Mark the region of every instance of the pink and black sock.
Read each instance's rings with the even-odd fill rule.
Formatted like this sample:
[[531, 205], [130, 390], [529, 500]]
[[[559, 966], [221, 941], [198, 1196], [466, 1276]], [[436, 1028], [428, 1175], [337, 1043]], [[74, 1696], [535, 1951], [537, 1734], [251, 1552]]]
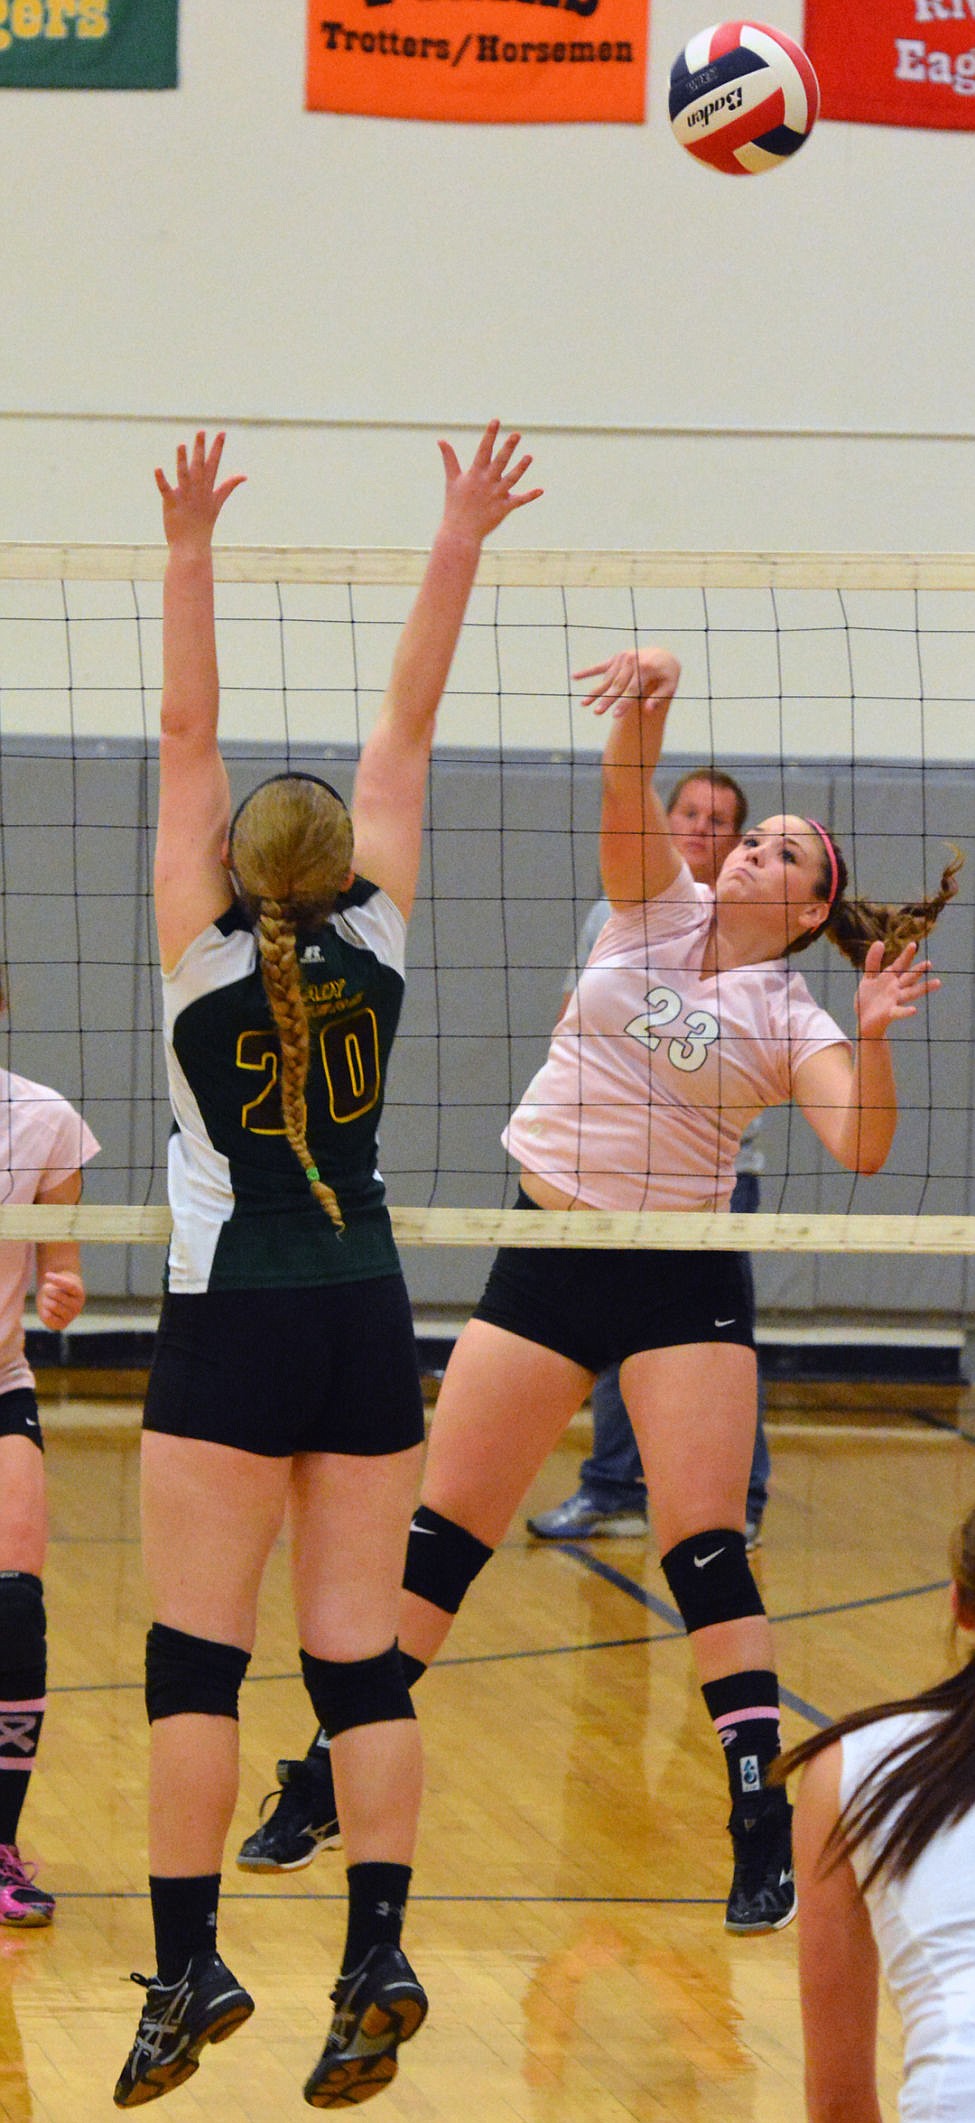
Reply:
[[22, 1810], [36, 1758], [46, 1702], [46, 1626], [42, 1581], [31, 1573], [7, 1570], [0, 1572], [0, 1844], [15, 1844]]
[[742, 1806], [763, 1790], [767, 1768], [780, 1750], [779, 1695], [777, 1675], [771, 1670], [752, 1670], [732, 1674], [704, 1684], [701, 1692], [724, 1751], [733, 1806]]

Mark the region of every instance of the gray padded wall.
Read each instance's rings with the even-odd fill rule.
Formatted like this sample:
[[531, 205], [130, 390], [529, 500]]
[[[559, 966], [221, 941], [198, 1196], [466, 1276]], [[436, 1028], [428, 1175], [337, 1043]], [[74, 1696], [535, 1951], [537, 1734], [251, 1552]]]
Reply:
[[[382, 1132], [382, 1162], [394, 1204], [500, 1205], [513, 1199], [514, 1183], [498, 1138], [508, 1112], [542, 1058], [580, 923], [597, 888], [598, 768], [591, 759], [523, 755], [491, 760], [441, 753], [432, 772], [427, 853], [410, 939], [407, 996]], [[54, 743], [9, 739], [0, 762], [0, 871], [11, 1010], [1, 1058], [21, 1074], [52, 1083], [80, 1104], [104, 1147], [85, 1180], [90, 1202], [163, 1200], [167, 1127], [148, 893], [156, 766], [134, 745], [102, 743], [69, 757]], [[944, 987], [914, 1024], [895, 1033], [902, 1117], [888, 1173], [856, 1181], [830, 1166], [801, 1116], [776, 1112], [764, 1122], [764, 1207], [794, 1210], [970, 1213], [975, 1142], [973, 1115], [973, 868], [969, 861], [958, 902], [944, 915], [932, 943]], [[729, 761], [748, 789], [753, 818], [786, 807], [822, 818], [856, 854], [856, 888], [866, 896], [909, 899], [936, 883], [948, 839], [972, 851], [972, 773], [954, 768], [886, 766], [800, 765], [780, 769]], [[968, 1261], [897, 1257], [775, 1255], [757, 1260], [760, 1303], [811, 1317], [892, 1313], [966, 1324], [975, 1313], [975, 1272]], [[479, 1248], [409, 1249], [404, 1263], [415, 1303], [452, 1312], [475, 1301], [488, 1260]], [[89, 1247], [85, 1270], [95, 1298], [150, 1299], [159, 1292], [162, 1255], [157, 1247]], [[852, 1029], [855, 974], [828, 946], [816, 946], [803, 960], [803, 971], [825, 1006]], [[229, 747], [234, 798], [284, 762], [282, 754]], [[332, 762], [333, 779], [348, 793], [353, 762]]]

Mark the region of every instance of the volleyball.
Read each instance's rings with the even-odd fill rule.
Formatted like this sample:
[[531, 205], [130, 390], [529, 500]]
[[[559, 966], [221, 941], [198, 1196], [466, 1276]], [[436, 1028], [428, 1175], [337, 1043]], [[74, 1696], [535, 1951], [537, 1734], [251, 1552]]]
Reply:
[[757, 174], [780, 167], [806, 142], [819, 112], [819, 88], [815, 72], [803, 49], [781, 30], [750, 21], [732, 20], [702, 31], [690, 38], [671, 68], [669, 106], [671, 126], [678, 141], [697, 159], [727, 174]]

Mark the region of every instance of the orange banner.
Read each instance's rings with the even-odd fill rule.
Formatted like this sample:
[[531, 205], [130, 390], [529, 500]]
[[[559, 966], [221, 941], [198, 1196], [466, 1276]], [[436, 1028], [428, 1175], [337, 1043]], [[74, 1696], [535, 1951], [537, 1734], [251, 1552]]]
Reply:
[[868, 0], [806, 0], [804, 46], [820, 80], [822, 118], [914, 127], [975, 128], [975, 0]]
[[504, 0], [335, 0], [308, 0], [306, 108], [313, 110], [470, 123], [643, 122], [649, 0]]

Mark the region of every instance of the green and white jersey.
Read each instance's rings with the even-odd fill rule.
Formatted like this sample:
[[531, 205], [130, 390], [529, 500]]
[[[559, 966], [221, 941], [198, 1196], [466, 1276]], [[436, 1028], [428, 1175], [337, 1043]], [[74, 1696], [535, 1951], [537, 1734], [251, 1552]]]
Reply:
[[377, 887], [358, 877], [322, 926], [298, 936], [299, 969], [312, 1035], [306, 1092], [308, 1146], [320, 1173], [338, 1197], [346, 1227], [341, 1236], [315, 1197], [286, 1137], [280, 1100], [280, 1046], [263, 987], [255, 936], [236, 904], [192, 942], [174, 970], [163, 978], [165, 1047], [174, 1125], [168, 1156], [168, 1189], [173, 1221], [165, 1284], [174, 1293], [356, 1281], [395, 1272], [399, 1265], [377, 1164], [377, 1133], [384, 1097], [387, 1066], [403, 997], [406, 923], [394, 903]]

